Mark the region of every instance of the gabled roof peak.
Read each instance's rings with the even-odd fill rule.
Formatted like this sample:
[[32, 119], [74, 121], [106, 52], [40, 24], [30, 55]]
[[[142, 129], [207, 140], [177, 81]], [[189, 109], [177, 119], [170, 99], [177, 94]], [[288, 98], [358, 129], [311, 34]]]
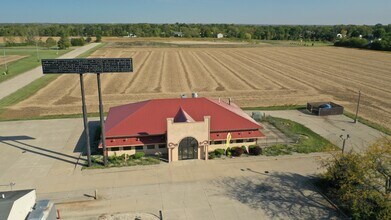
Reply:
[[195, 122], [195, 120], [181, 107], [180, 107], [174, 118], [174, 122]]

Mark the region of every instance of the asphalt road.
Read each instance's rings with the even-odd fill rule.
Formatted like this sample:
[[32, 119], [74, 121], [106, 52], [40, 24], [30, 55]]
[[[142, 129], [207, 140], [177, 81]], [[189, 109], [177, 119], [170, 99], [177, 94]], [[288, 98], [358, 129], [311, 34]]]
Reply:
[[[13, 93], [34, 81], [39, 78], [43, 76], [42, 70], [42, 66], [40, 66], [35, 68], [10, 79], [0, 83], [0, 99], [1, 99]], [[101, 43], [93, 43], [89, 44], [71, 51], [59, 57], [60, 58], [74, 58], [100, 44]]]

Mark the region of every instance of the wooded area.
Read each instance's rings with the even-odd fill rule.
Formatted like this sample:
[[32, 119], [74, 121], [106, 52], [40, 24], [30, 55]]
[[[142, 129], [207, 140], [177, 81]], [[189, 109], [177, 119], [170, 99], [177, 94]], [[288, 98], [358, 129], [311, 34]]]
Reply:
[[295, 40], [302, 39], [322, 41], [335, 41], [337, 38], [337, 34], [341, 34], [347, 37], [359, 37], [361, 34], [363, 38], [380, 38], [391, 32], [391, 24], [385, 25], [378, 24], [373, 26], [361, 25], [336, 25], [332, 26], [296, 25], [248, 25], [226, 24], [186, 24], [182, 23], [168, 24], [152, 24], [143, 23], [139, 24], [0, 24], [0, 36], [27, 36], [32, 34], [36, 36], [61, 36], [65, 34], [71, 36], [94, 36], [98, 35], [107, 36], [127, 36], [131, 34], [141, 37], [168, 37], [173, 36], [174, 32], [182, 32], [184, 37], [216, 37], [217, 33], [222, 33], [228, 38], [272, 40]]

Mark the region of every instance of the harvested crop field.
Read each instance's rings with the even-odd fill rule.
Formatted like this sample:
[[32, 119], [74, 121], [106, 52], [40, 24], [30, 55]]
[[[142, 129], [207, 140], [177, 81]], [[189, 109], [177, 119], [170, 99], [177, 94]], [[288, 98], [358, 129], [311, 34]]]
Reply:
[[27, 56], [15, 55], [6, 55], [8, 56], [3, 57], [5, 56], [1, 56], [0, 59], [0, 65], [5, 65], [3, 64], [8, 63], [6, 64], [16, 61], [25, 57]]
[[[104, 75], [102, 79], [105, 108], [131, 102], [154, 98], [179, 97], [183, 92], [190, 96], [193, 91], [198, 92], [200, 96], [220, 98], [225, 99], [232, 98], [237, 105], [244, 106], [303, 105], [310, 101], [334, 101], [342, 105], [350, 112], [355, 112], [357, 95], [359, 89], [363, 93], [360, 112], [361, 116], [389, 128], [391, 124], [391, 53], [330, 47], [291, 47], [273, 46], [250, 48], [159, 48], [112, 47], [108, 46], [98, 50], [90, 57], [132, 57], [134, 61], [134, 73], [129, 74], [121, 73]], [[31, 97], [12, 107], [1, 116], [7, 118], [56, 114], [81, 113], [81, 107], [79, 80], [78, 75], [63, 75]], [[98, 112], [97, 102], [96, 79], [95, 75], [88, 75], [85, 79], [88, 108], [89, 112]]]

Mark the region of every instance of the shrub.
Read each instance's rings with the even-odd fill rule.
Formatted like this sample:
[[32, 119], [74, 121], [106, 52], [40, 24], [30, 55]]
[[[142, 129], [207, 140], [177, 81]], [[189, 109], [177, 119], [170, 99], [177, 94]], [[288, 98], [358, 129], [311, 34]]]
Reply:
[[261, 154], [262, 153], [262, 149], [258, 146], [256, 145], [253, 145], [249, 146], [249, 154], [254, 155], [256, 156]]
[[246, 146], [243, 145], [241, 148], [243, 149], [243, 153], [248, 154], [248, 152]]
[[57, 44], [60, 50], [61, 49], [66, 49], [70, 47], [71, 45], [71, 41], [70, 43], [69, 37], [65, 36], [62, 36], [57, 43]]
[[101, 42], [102, 38], [102, 37], [99, 33], [98, 35], [97, 33], [95, 42]]
[[72, 38], [71, 41], [71, 45], [74, 46], [83, 46], [85, 43], [85, 41], [83, 37], [79, 38]]
[[[230, 156], [232, 155], [229, 153], [231, 153], [231, 148], [229, 147], [227, 148], [226, 149], [226, 153], [225, 151], [226, 155], [226, 156]], [[229, 154], [230, 154], [230, 155], [227, 155]]]
[[231, 148], [231, 150], [232, 156], [239, 157], [243, 154], [244, 151], [243, 150], [241, 147], [235, 147]]
[[140, 159], [145, 156], [145, 153], [143, 152], [136, 152], [133, 156], [134, 159]]
[[211, 152], [210, 154], [209, 152], [209, 157], [207, 158], [211, 159], [215, 159], [216, 157], [215, 152]]
[[215, 156], [220, 157], [225, 154], [225, 150], [220, 148], [216, 149], [214, 151]]
[[92, 39], [89, 35], [86, 39], [86, 42], [89, 43], [93, 40]]

